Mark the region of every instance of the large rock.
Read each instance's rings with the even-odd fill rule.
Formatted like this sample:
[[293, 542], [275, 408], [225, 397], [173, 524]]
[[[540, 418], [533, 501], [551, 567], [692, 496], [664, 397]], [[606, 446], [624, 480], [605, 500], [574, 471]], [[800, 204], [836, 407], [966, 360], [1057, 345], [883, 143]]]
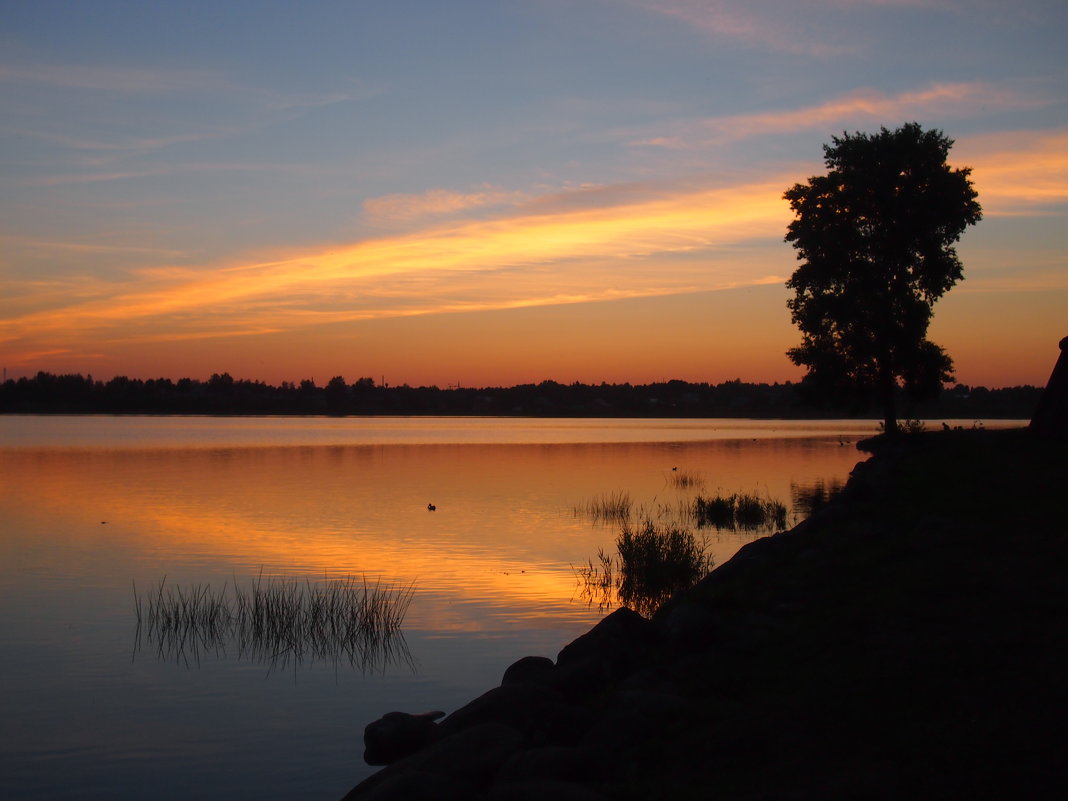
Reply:
[[559, 668], [581, 664], [594, 664], [600, 669], [607, 680], [613, 681], [622, 679], [647, 663], [658, 645], [658, 634], [651, 622], [636, 612], [624, 607], [617, 610], [604, 618], [592, 629], [563, 648], [556, 659]]
[[656, 624], [664, 634], [666, 640], [674, 647], [705, 647], [715, 642], [721, 617], [715, 609], [708, 604], [683, 598], [655, 618]]
[[530, 745], [565, 745], [575, 743], [590, 725], [590, 713], [581, 707], [565, 703], [559, 693], [547, 687], [530, 683], [502, 685], [487, 692], [448, 716], [439, 726], [442, 737], [449, 736], [476, 725], [491, 723], [506, 725], [521, 733]]
[[467, 801], [474, 790], [473, 786], [462, 781], [443, 781], [440, 776], [417, 770], [406, 770], [393, 773], [373, 783], [365, 782], [346, 795], [344, 801], [425, 801]]
[[540, 656], [527, 656], [518, 660], [507, 668], [502, 679], [501, 685], [527, 684], [531, 683], [543, 684], [549, 681], [555, 667], [554, 663], [546, 657]]
[[[448, 736], [442, 736], [423, 749], [388, 766], [359, 784], [344, 797], [343, 801], [406, 801], [413, 797], [431, 800], [472, 797], [484, 793], [501, 766], [527, 743], [524, 735], [512, 727], [499, 723], [478, 723]], [[442, 794], [434, 796], [435, 788], [440, 788]]]
[[[595, 724], [587, 732], [582, 745], [597, 749], [612, 761], [624, 758], [630, 748], [642, 748], [660, 732], [670, 731], [676, 728], [691, 725], [693, 721], [693, 707], [687, 700], [672, 692], [639, 689], [622, 691], [601, 711]], [[616, 765], [617, 770], [623, 766]]]
[[368, 765], [387, 765], [419, 750], [435, 740], [438, 735], [436, 720], [445, 716], [445, 712], [439, 711], [415, 714], [393, 711], [366, 726], [364, 733], [365, 752], [363, 756]]
[[495, 779], [496, 783], [545, 781], [572, 782], [593, 782], [603, 780], [606, 775], [606, 760], [602, 749], [595, 747], [548, 746], [522, 750], [511, 757], [502, 767]]
[[540, 780], [529, 782], [504, 782], [493, 785], [487, 797], [487, 801], [607, 801], [605, 796], [580, 783]]

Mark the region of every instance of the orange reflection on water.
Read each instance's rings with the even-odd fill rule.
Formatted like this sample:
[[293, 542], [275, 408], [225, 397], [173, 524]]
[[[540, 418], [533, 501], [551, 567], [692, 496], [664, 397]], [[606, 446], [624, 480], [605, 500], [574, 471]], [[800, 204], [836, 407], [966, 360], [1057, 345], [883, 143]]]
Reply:
[[[597, 617], [577, 596], [573, 565], [582, 565], [601, 548], [611, 550], [616, 530], [575, 515], [573, 509], [608, 493], [629, 492], [634, 505], [652, 511], [689, 502], [694, 491], [672, 486], [673, 467], [700, 478], [704, 493], [746, 491], [790, 501], [790, 483], [844, 477], [861, 455], [833, 438], [665, 443], [536, 445], [389, 445], [221, 449], [0, 451], [4, 508], [17, 510], [20, 525], [4, 537], [10, 571], [36, 549], [47, 548], [49, 570], [84, 572], [88, 553], [101, 581], [146, 586], [166, 575], [170, 581], [250, 580], [262, 570], [266, 575], [362, 575], [396, 585], [417, 585], [406, 626], [439, 631], [502, 629], [518, 624], [533, 628]], [[719, 564], [751, 536], [720, 533], [709, 538]]]

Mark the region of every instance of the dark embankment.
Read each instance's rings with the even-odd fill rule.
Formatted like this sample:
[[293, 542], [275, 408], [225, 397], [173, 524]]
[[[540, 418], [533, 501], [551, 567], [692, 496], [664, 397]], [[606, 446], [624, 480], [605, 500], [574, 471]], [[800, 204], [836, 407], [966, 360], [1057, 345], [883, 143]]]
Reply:
[[1068, 592], [1064, 589], [1068, 555], [1066, 443], [1036, 438], [1027, 431], [956, 431], [905, 437], [901, 443], [873, 443], [874, 457], [857, 467], [841, 499], [793, 530], [752, 543], [695, 587], [660, 610], [650, 622], [620, 611], [562, 651], [556, 661], [528, 659], [510, 668], [503, 685], [437, 723], [422, 719], [416, 749], [355, 788], [346, 798], [641, 799], [946, 799], [1062, 798], [1068, 786]]

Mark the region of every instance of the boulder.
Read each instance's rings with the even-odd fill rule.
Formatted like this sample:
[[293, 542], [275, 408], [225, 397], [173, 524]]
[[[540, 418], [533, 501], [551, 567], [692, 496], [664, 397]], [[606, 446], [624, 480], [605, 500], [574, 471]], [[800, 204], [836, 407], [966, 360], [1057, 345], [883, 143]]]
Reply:
[[445, 716], [444, 712], [438, 711], [416, 714], [393, 711], [366, 726], [364, 732], [365, 751], [363, 760], [370, 765], [388, 765], [421, 749], [436, 739], [438, 735], [438, 728], [435, 721]]
[[563, 648], [556, 659], [559, 667], [592, 662], [598, 665], [608, 680], [613, 681], [622, 679], [649, 661], [658, 644], [658, 634], [652, 623], [638, 613], [624, 607], [617, 610], [604, 618], [592, 629]]
[[442, 737], [449, 736], [476, 725], [491, 723], [507, 725], [523, 735], [530, 745], [571, 744], [581, 737], [590, 724], [590, 712], [580, 707], [565, 703], [559, 693], [540, 684], [505, 684], [489, 691], [448, 716], [439, 726]]
[[502, 686], [514, 684], [539, 683], [545, 683], [550, 677], [555, 667], [551, 659], [541, 656], [526, 656], [515, 662], [507, 668], [501, 682]]
[[542, 780], [530, 782], [504, 782], [493, 785], [487, 797], [488, 801], [553, 801], [607, 801], [606, 797], [584, 785], [568, 782]]
[[444, 781], [438, 776], [418, 770], [406, 770], [394, 773], [377, 782], [361, 784], [346, 796], [344, 801], [422, 801], [465, 801], [471, 797], [474, 787], [461, 781]]
[[717, 612], [708, 604], [695, 600], [689, 600], [684, 598], [654, 618], [656, 624], [668, 642], [674, 647], [706, 647], [715, 641], [719, 621]]
[[472, 725], [464, 730], [441, 736], [421, 750], [392, 764], [364, 780], [343, 797], [343, 801], [402, 801], [412, 797], [438, 801], [434, 788], [441, 788], [441, 799], [468, 798], [483, 794], [502, 765], [526, 744], [524, 736], [510, 726], [492, 722]]
[[606, 778], [606, 759], [601, 749], [593, 747], [546, 746], [519, 751], [504, 764], [494, 780], [499, 783], [545, 781], [574, 782], [595, 782]]
[[[612, 699], [612, 703], [601, 711], [595, 724], [587, 732], [582, 745], [597, 749], [613, 761], [626, 758], [629, 749], [644, 749], [647, 743], [657, 740], [658, 733], [692, 725], [695, 713], [693, 705], [684, 698], [673, 692], [637, 689], [620, 692]], [[616, 765], [617, 771], [624, 766]]]

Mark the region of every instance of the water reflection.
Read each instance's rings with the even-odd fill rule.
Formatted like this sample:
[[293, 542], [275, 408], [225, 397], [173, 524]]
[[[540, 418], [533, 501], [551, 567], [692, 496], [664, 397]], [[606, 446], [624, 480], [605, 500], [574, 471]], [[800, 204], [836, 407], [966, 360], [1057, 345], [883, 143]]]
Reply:
[[[598, 496], [627, 492], [635, 509], [674, 508], [695, 491], [671, 481], [674, 472], [701, 476], [701, 491], [790, 498], [790, 485], [845, 476], [862, 455], [838, 443], [851, 424], [831, 424], [805, 439], [802, 426], [777, 439], [769, 422], [758, 439], [715, 439], [715, 421], [517, 422], [501, 428], [482, 421], [455, 421], [421, 439], [434, 421], [384, 420], [385, 432], [359, 438], [380, 421], [86, 418], [83, 433], [74, 420], [0, 418], [0, 700], [6, 713], [0, 727], [0, 796], [24, 798], [58, 797], [73, 787], [94, 798], [142, 797], [146, 786], [159, 798], [230, 795], [264, 798], [337, 797], [360, 778], [361, 725], [392, 709], [456, 708], [499, 681], [504, 667], [525, 654], [553, 655], [602, 617], [578, 595], [574, 569], [602, 549], [611, 550], [619, 528], [574, 516], [572, 508]], [[216, 587], [260, 573], [288, 577], [352, 575], [398, 587], [417, 586], [399, 636], [380, 649], [341, 651], [294, 638], [254, 640], [209, 628], [201, 636], [143, 629], [140, 648], [131, 661], [131, 581], [146, 590], [167, 576], [167, 585]], [[759, 533], [705, 530], [708, 551], [719, 565]]]
[[261, 576], [245, 585], [235, 580], [217, 589], [208, 584], [168, 585], [165, 579], [143, 594], [134, 587], [136, 624], [134, 659], [145, 650], [154, 650], [158, 660], [178, 663], [188, 667], [200, 665], [202, 658], [230, 659], [268, 666], [268, 671], [311, 666], [318, 662], [331, 666], [335, 672], [343, 665], [364, 674], [403, 664], [415, 669], [401, 627], [414, 593], [414, 586], [396, 588], [349, 576], [337, 578], [299, 579]]
[[806, 518], [824, 507], [829, 503], [844, 489], [844, 482], [836, 477], [826, 480], [822, 479], [804, 484], [791, 484], [791, 494], [795, 513]]
[[[575, 587], [571, 565], [582, 564], [619, 533], [614, 526], [595, 525], [571, 512], [575, 506], [600, 495], [627, 491], [635, 508], [658, 512], [692, 502], [693, 487], [672, 484], [673, 465], [689, 474], [701, 473], [708, 494], [744, 491], [769, 497], [790, 497], [790, 485], [846, 474], [860, 456], [837, 445], [836, 438], [782, 440], [538, 445], [413, 445], [261, 448], [0, 451], [5, 505], [27, 519], [7, 536], [21, 541], [10, 568], [34, 567], [53, 576], [128, 587], [131, 577], [145, 585], [164, 573], [176, 581], [216, 581], [265, 569], [269, 573], [369, 575], [397, 585], [417, 581], [421, 590], [407, 621], [412, 627], [437, 631], [488, 631], [519, 624], [538, 627], [563, 619], [588, 621], [590, 614], [571, 602]], [[710, 534], [709, 547], [718, 564], [757, 532]]]
[[711, 441], [724, 438], [740, 441], [769, 438], [809, 437], [818, 434], [852, 437], [876, 434], [876, 422], [832, 420], [669, 419], [474, 417], [338, 417], [281, 416], [255, 417], [56, 415], [4, 415], [0, 417], [0, 439], [7, 447], [150, 448], [221, 448], [242, 447], [435, 444], [530, 444]]

